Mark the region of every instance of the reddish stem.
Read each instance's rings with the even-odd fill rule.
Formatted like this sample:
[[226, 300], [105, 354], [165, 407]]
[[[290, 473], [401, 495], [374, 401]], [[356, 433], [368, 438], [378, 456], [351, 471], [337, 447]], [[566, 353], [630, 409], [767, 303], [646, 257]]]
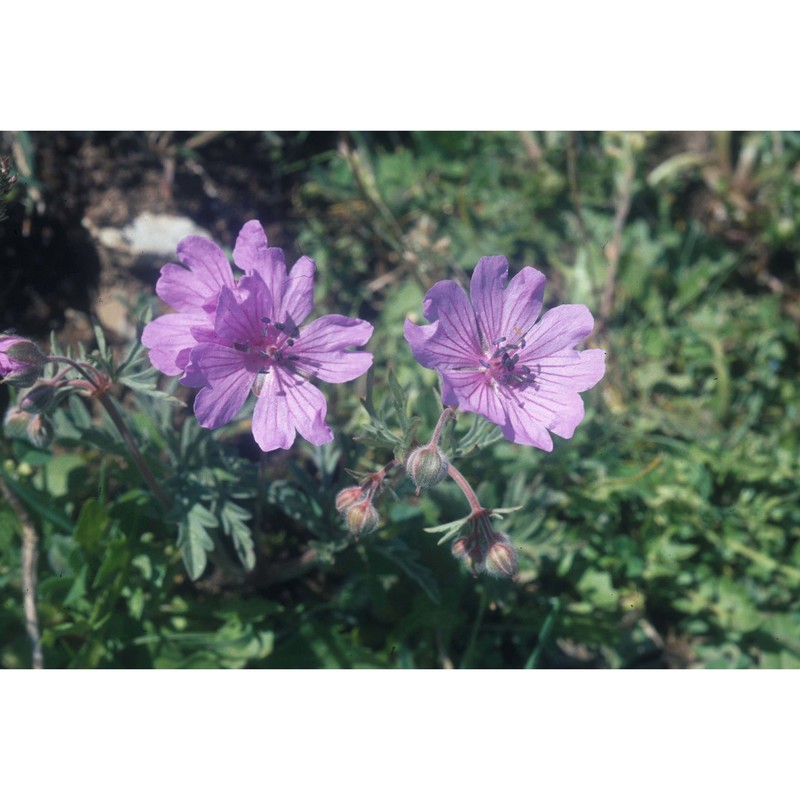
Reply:
[[448, 474], [456, 483], [459, 487], [469, 503], [473, 515], [477, 516], [482, 515], [487, 511], [481, 504], [477, 496], [467, 480], [452, 464], [448, 464]]

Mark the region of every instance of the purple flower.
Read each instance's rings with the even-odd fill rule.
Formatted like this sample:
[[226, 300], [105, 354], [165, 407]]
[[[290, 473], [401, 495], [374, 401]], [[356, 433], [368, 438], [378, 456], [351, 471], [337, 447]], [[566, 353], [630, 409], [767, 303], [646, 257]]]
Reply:
[[471, 276], [470, 297], [453, 281], [440, 281], [429, 290], [424, 301], [424, 316], [433, 324], [420, 326], [406, 320], [405, 336], [416, 359], [424, 366], [438, 370], [442, 378], [444, 402], [481, 415], [502, 427], [503, 435], [509, 440], [551, 451], [553, 444], [548, 431], [569, 439], [585, 414], [579, 393], [594, 386], [604, 375], [605, 352], [599, 349], [577, 352], [574, 347], [593, 330], [593, 317], [584, 305], [562, 305], [548, 311], [537, 324], [547, 278], [533, 267], [524, 267], [507, 285], [508, 263], [504, 256], [482, 257]]
[[330, 442], [334, 434], [325, 422], [326, 402], [321, 392], [308, 381], [312, 376], [331, 383], [353, 380], [371, 367], [372, 354], [347, 349], [365, 344], [373, 332], [369, 322], [332, 314], [300, 327], [313, 308], [314, 261], [303, 256], [288, 274], [282, 250], [268, 247], [267, 239], [259, 222], [250, 221], [241, 229], [233, 254], [236, 265], [246, 273], [236, 282], [222, 251], [213, 243], [195, 236], [183, 240], [177, 250], [188, 271], [171, 263], [164, 267], [156, 289], [160, 297], [175, 307], [179, 312], [153, 321], [144, 330], [143, 343], [150, 348], [151, 363], [166, 374], [185, 374], [181, 383], [200, 389], [193, 408], [202, 427], [216, 428], [232, 420], [252, 391], [257, 397], [252, 426], [255, 439], [263, 451], [291, 447], [297, 432], [315, 445]]

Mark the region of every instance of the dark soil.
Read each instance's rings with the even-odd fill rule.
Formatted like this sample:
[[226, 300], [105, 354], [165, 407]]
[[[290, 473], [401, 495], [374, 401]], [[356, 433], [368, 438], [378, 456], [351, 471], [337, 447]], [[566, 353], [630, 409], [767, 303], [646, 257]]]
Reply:
[[98, 299], [111, 293], [131, 295], [153, 290], [159, 269], [169, 257], [132, 255], [109, 249], [98, 238], [99, 229], [124, 229], [143, 211], [189, 217], [222, 244], [231, 245], [243, 221], [256, 217], [264, 222], [270, 239], [291, 221], [288, 200], [292, 190], [292, 176], [277, 165], [306, 160], [311, 155], [335, 146], [335, 134], [269, 136], [258, 132], [227, 134], [81, 133], [46, 132], [30, 135], [31, 168], [20, 167], [20, 138], [5, 132], [0, 140], [0, 155], [8, 154], [19, 178], [7, 208], [7, 219], [0, 223], [0, 330], [11, 329], [38, 339], [47, 339], [53, 329], [69, 343], [91, 338], [88, 316], [96, 311]]

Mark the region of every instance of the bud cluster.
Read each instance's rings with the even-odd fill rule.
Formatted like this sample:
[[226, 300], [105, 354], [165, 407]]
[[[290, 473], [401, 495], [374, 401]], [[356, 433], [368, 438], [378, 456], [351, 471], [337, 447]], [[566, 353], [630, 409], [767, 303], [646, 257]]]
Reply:
[[513, 578], [518, 572], [518, 558], [516, 550], [508, 536], [504, 533], [493, 530], [488, 519], [488, 511], [484, 510], [473, 519], [471, 532], [466, 536], [456, 538], [451, 547], [451, 553], [475, 575], [485, 572], [494, 578]]
[[340, 491], [337, 495], [335, 503], [336, 509], [342, 516], [349, 531], [356, 537], [370, 534], [378, 527], [380, 520], [379, 514], [372, 502], [374, 488], [371, 484], [367, 489], [360, 486], [351, 486]]

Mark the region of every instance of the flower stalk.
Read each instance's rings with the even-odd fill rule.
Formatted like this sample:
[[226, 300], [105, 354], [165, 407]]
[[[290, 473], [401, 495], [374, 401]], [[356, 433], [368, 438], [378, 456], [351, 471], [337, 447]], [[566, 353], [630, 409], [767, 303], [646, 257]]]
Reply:
[[108, 376], [91, 365], [84, 362], [79, 362], [64, 356], [50, 356], [47, 361], [63, 363], [76, 370], [84, 377], [86, 381], [72, 381], [72, 385], [82, 389], [90, 396], [98, 400], [108, 414], [121, 436], [143, 478], [152, 492], [164, 508], [169, 508], [171, 504], [168, 498], [153, 475], [121, 414], [117, 408], [113, 399], [107, 393], [112, 384]]

